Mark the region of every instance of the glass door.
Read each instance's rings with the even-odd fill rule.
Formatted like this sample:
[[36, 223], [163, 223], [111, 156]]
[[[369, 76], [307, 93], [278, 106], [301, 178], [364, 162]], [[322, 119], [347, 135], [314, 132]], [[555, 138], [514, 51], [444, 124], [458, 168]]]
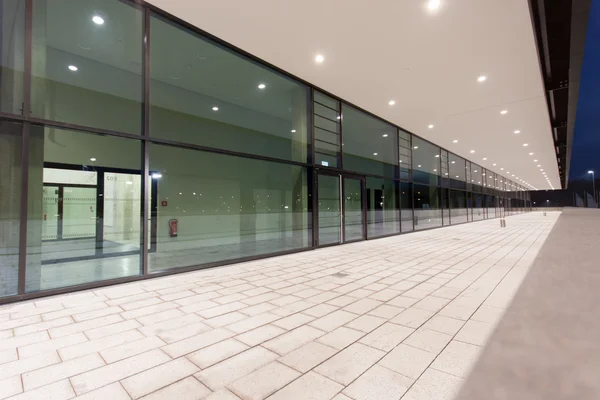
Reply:
[[318, 196], [318, 245], [336, 244], [366, 239], [365, 211], [365, 185], [364, 178], [319, 172], [317, 176]]

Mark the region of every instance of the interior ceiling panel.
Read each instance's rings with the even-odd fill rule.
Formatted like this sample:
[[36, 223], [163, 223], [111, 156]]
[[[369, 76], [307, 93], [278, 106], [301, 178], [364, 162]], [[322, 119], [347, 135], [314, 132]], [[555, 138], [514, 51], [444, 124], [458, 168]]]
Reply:
[[[379, 0], [375, 3], [362, 0], [308, 0], [291, 2], [276, 0], [258, 0], [252, 1], [224, 0], [209, 2], [193, 0], [150, 0], [151, 4], [263, 60], [478, 164], [520, 183], [526, 182], [536, 189], [561, 188], [553, 136], [528, 2], [524, 0], [440, 0], [440, 7], [432, 11], [427, 6], [430, 0]], [[326, 60], [321, 65], [314, 61], [317, 54], [322, 54]], [[487, 81], [477, 82], [480, 75], [486, 75]], [[394, 106], [387, 104], [392, 98], [396, 102]], [[547, 172], [548, 182], [540, 169]]]

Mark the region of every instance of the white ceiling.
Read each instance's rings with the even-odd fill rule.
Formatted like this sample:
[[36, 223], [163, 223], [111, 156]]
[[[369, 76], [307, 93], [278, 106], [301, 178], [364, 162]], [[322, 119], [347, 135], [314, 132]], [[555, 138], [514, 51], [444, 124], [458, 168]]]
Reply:
[[[239, 0], [200, 1], [194, 0], [149, 0], [152, 4], [274, 65], [481, 165], [520, 183], [517, 177], [539, 189], [560, 188], [559, 176], [527, 0], [441, 0], [441, 7], [432, 13], [427, 7], [428, 0], [309, 0], [297, 1], [263, 0], [244, 1]], [[321, 65], [314, 61], [316, 54], [322, 54], [326, 59]], [[488, 79], [481, 84], [476, 79], [485, 74]], [[537, 164], [548, 174], [549, 184]], [[397, 101], [394, 106], [387, 105], [390, 99]], [[499, 114], [502, 109], [509, 110], [506, 115]]]

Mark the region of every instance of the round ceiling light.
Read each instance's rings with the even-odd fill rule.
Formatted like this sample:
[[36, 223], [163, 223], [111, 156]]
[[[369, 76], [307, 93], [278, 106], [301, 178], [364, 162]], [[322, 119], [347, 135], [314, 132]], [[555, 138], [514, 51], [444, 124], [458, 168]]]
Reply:
[[481, 83], [486, 81], [487, 80], [487, 76], [483, 75], [482, 75], [478, 77], [477, 80], [477, 81]]
[[318, 54], [317, 56], [316, 54], [315, 60], [317, 63], [321, 63], [324, 62], [324, 56], [320, 54]]
[[104, 20], [101, 16], [97, 15], [94, 15], [92, 19], [93, 22], [98, 25], [103, 25], [105, 21]]
[[78, 71], [78, 67], [74, 65], [70, 65], [69, 64], [68, 69], [75, 72], [76, 71]]

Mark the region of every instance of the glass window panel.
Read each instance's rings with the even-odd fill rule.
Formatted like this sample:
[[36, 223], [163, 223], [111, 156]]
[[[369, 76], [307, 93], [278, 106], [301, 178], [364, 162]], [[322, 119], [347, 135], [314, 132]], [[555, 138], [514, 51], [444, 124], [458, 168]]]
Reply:
[[141, 171], [142, 159], [141, 142], [129, 139], [51, 128], [32, 126], [29, 153], [29, 204], [27, 232], [27, 251], [26, 292], [32, 292], [140, 274], [140, 258], [142, 202]]
[[367, 233], [369, 238], [396, 233], [400, 232], [399, 213], [399, 200], [397, 196], [398, 187], [398, 183], [393, 180], [367, 177], [367, 225], [368, 229]]
[[343, 178], [344, 224], [344, 242], [364, 239], [363, 203], [362, 188], [362, 184], [361, 180], [353, 178]]
[[473, 198], [473, 221], [476, 221], [484, 219], [484, 195], [481, 193], [474, 193], [472, 194]]
[[322, 245], [340, 243], [342, 239], [341, 236], [341, 227], [340, 176], [318, 175], [318, 241], [318, 245]]
[[396, 128], [343, 103], [342, 133], [343, 141], [343, 166], [345, 170], [354, 171], [383, 176], [395, 177], [397, 155], [397, 132]]
[[[37, 117], [68, 123], [138, 134], [142, 129], [142, 46], [143, 16], [141, 11], [118, 0], [33, 0], [32, 73], [32, 114]], [[104, 21], [100, 24], [93, 21], [94, 16]]]
[[451, 223], [454, 224], [464, 223], [468, 221], [467, 214], [468, 216], [468, 211], [466, 201], [466, 192], [457, 190], [449, 190], [449, 198], [451, 219]]
[[0, 44], [1, 48], [0, 53], [0, 111], [15, 114], [22, 114], [23, 92], [24, 60], [25, 14], [26, 2], [22, 0], [4, 0], [0, 2], [0, 31], [1, 35]]
[[307, 163], [307, 152], [309, 117], [309, 92], [307, 87], [287, 78], [188, 30], [156, 16], [151, 19], [150, 87], [151, 105], [150, 125], [151, 135], [159, 138], [217, 148]]
[[441, 172], [440, 171], [440, 148], [415, 136], [414, 135], [412, 143], [413, 146], [412, 151], [413, 181], [437, 186]]
[[328, 107], [327, 107], [315, 102], [314, 107], [314, 113], [319, 116], [330, 120], [336, 122], [340, 120], [340, 116], [337, 110], [334, 110]]
[[315, 90], [314, 93], [314, 101], [330, 108], [335, 110], [339, 109], [339, 101], [333, 98], [319, 92]]
[[481, 192], [482, 188], [483, 168], [477, 165], [478, 164], [471, 163], [470, 166], [471, 170], [470, 179], [472, 185], [473, 191]]
[[414, 199], [414, 210], [415, 230], [427, 229], [442, 226], [442, 210], [440, 209], [439, 188], [434, 186], [419, 185], [415, 184], [413, 197]]
[[17, 294], [18, 280], [20, 217], [21, 183], [21, 147], [22, 139], [21, 134], [23, 125], [5, 121], [0, 121], [0, 297]]
[[339, 123], [317, 115], [314, 116], [314, 121], [315, 127], [320, 128], [330, 133], [339, 135]]
[[157, 230], [151, 241], [155, 250], [149, 254], [149, 270], [153, 271], [192, 266], [307, 247], [310, 245], [310, 213], [308, 207], [307, 171], [304, 167], [153, 144], [150, 147], [150, 170], [157, 184], [155, 195], [156, 208], [152, 213], [156, 219]]
[[413, 208], [412, 183], [405, 182], [401, 182], [400, 191], [401, 213], [401, 228], [402, 232], [408, 232], [413, 231]]

